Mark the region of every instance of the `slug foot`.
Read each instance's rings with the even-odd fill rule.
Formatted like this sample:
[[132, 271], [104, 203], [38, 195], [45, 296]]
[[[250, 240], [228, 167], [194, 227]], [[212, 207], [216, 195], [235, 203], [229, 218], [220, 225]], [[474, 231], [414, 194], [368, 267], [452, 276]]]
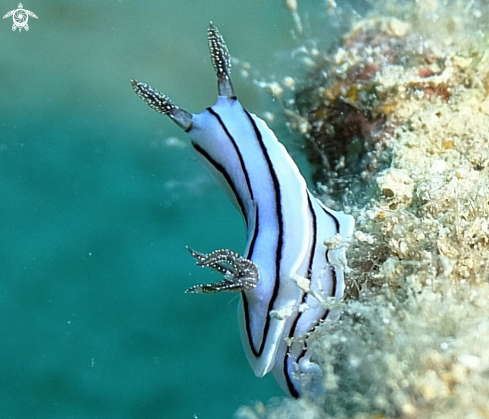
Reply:
[[259, 278], [259, 273], [258, 268], [252, 261], [242, 257], [241, 255], [228, 249], [221, 249], [208, 254], [201, 253], [188, 248], [189, 251], [196, 261], [198, 266], [211, 268], [224, 276], [224, 280], [209, 284], [204, 284], [196, 285], [186, 290], [186, 293], [216, 293], [224, 291], [238, 292], [250, 290], [257, 286]]

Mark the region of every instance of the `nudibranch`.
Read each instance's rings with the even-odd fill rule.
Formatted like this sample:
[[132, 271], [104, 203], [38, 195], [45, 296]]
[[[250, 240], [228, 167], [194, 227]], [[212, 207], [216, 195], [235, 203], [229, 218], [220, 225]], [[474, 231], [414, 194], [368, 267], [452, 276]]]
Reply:
[[[194, 286], [186, 291], [196, 293], [212, 293], [224, 291], [236, 291], [241, 293], [239, 317], [243, 345], [248, 359], [256, 375], [260, 377], [272, 371], [284, 391], [295, 397], [307, 394], [320, 394], [324, 391], [322, 371], [312, 358], [305, 339], [315, 327], [334, 313], [325, 305], [326, 297], [341, 298], [344, 292], [345, 242], [353, 233], [354, 221], [352, 216], [326, 208], [307, 188], [306, 182], [289, 154], [263, 120], [245, 110], [235, 95], [230, 76], [230, 58], [225, 42], [216, 27], [211, 23], [208, 30], [210, 53], [218, 81], [218, 98], [216, 103], [199, 114], [191, 114], [173, 104], [168, 97], [144, 83], [131, 80], [134, 91], [153, 109], [168, 116], [187, 133], [199, 158], [243, 216], [247, 231], [247, 241], [244, 256], [227, 249], [218, 250], [209, 254], [190, 251], [199, 266], [210, 267], [225, 277], [219, 282]], [[327, 247], [324, 240], [336, 237], [340, 245]], [[309, 374], [308, 379], [300, 380], [301, 374]]]

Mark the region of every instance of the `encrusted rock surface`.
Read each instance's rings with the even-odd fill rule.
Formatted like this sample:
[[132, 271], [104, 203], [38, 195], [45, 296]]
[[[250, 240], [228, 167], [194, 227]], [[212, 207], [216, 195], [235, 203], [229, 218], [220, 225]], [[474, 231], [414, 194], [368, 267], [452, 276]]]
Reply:
[[335, 50], [311, 57], [313, 71], [301, 89], [296, 82], [296, 107], [287, 111], [290, 125], [303, 133], [314, 170], [314, 181], [321, 183], [325, 202], [338, 208], [345, 204], [357, 220], [356, 232], [347, 254], [350, 268], [345, 301], [340, 303], [342, 315], [339, 321], [323, 324], [308, 340], [316, 351], [315, 358], [325, 372], [326, 397], [321, 401], [285, 400], [239, 409], [238, 418], [489, 418], [489, 55], [484, 48], [489, 7], [485, 2], [431, 1], [382, 2], [382, 7], [355, 25]]

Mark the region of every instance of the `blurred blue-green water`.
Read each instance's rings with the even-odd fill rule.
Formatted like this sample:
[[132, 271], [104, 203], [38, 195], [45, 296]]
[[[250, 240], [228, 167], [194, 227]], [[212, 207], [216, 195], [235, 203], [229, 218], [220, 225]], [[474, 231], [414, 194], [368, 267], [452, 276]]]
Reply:
[[[195, 266], [184, 245], [208, 252], [225, 246], [242, 252], [245, 240], [241, 217], [193, 158], [184, 134], [167, 119], [146, 107], [133, 93], [128, 79], [133, 77], [148, 82], [171, 96], [181, 106], [195, 113], [215, 102], [216, 83], [208, 55], [206, 36], [207, 23], [212, 19], [224, 35], [233, 55], [251, 62], [264, 74], [273, 69], [274, 53], [298, 46], [291, 35], [292, 19], [281, 1], [242, 0], [178, 1], [24, 1], [24, 8], [33, 11], [39, 19], [29, 18], [29, 32], [11, 31], [11, 17], [0, 22], [0, 419], [46, 418], [230, 418], [239, 405], [283, 395], [272, 377], [256, 378], [247, 363], [240, 342], [236, 313], [237, 297], [229, 294], [210, 296], [187, 295], [182, 292], [191, 285], [217, 278]], [[251, 110], [259, 113], [265, 110], [251, 81], [234, 75], [234, 83], [240, 99]], [[17, 7], [17, 1], [1, 1], [1, 16]], [[164, 140], [176, 136], [186, 147], [172, 147]], [[309, 6], [312, 21], [322, 5]]]

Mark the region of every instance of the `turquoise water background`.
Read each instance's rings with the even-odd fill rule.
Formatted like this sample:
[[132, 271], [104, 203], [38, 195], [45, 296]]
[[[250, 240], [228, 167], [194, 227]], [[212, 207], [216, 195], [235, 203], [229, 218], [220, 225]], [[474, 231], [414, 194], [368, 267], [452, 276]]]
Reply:
[[[233, 55], [248, 61], [264, 76], [276, 69], [275, 53], [294, 49], [298, 44], [291, 35], [292, 20], [282, 1], [243, 0], [114, 1], [29, 1], [23, 5], [39, 17], [29, 19], [29, 32], [12, 31], [12, 18], [0, 20], [0, 419], [148, 418], [229, 418], [240, 405], [283, 395], [272, 376], [256, 379], [245, 358], [237, 325], [237, 296], [229, 294], [212, 296], [183, 294], [193, 284], [217, 280], [213, 274], [196, 267], [185, 246], [206, 252], [225, 247], [242, 252], [246, 240], [240, 216], [195, 160], [184, 133], [168, 119], [149, 109], [131, 90], [130, 77], [149, 82], [186, 109], [197, 113], [216, 100], [216, 82], [208, 55], [206, 32], [210, 19], [220, 28]], [[234, 84], [240, 100], [251, 111], [262, 114], [271, 102], [247, 79], [234, 74]], [[326, 19], [323, 2], [306, 6], [312, 23]], [[17, 6], [17, 1], [0, 1], [2, 16]]]

